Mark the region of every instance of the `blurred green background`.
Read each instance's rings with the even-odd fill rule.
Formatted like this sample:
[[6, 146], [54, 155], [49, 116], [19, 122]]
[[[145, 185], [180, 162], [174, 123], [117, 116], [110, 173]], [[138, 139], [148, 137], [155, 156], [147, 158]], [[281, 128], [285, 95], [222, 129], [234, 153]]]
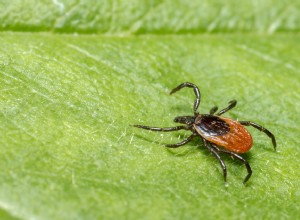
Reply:
[[[299, 35], [300, 2], [290, 0], [277, 2], [265, 0], [255, 1], [133, 1], [30, 1], [0, 1], [0, 219], [219, 219], [296, 219], [300, 214], [299, 130], [300, 114], [300, 52]], [[255, 129], [249, 128], [254, 138], [254, 148], [244, 156], [252, 166], [253, 175], [245, 187], [242, 182], [246, 174], [245, 167], [238, 161], [222, 155], [227, 165], [229, 186], [225, 187], [221, 169], [217, 160], [203, 147], [203, 143], [198, 139], [183, 147], [176, 149], [166, 149], [163, 144], [180, 142], [190, 132], [155, 133], [130, 127], [130, 123], [156, 126], [174, 126], [173, 117], [192, 114], [193, 92], [186, 89], [169, 97], [170, 90], [186, 80], [199, 85], [202, 95], [199, 111], [206, 114], [215, 104], [222, 108], [232, 99], [238, 100], [238, 106], [225, 115], [234, 119], [254, 121], [266, 127], [276, 135], [279, 150], [275, 153], [269, 138]]]

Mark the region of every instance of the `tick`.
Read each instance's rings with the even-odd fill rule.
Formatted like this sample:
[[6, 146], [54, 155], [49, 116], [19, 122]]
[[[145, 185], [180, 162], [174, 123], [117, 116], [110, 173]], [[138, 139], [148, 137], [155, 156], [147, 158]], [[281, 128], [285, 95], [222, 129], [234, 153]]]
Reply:
[[162, 128], [158, 127], [153, 127], [142, 125], [132, 125], [135, 127], [148, 130], [162, 132], [169, 132], [181, 130], [188, 130], [192, 132], [190, 136], [181, 142], [174, 144], [167, 144], [166, 147], [171, 148], [176, 148], [184, 145], [188, 143], [196, 137], [200, 137], [203, 141], [204, 145], [218, 160], [222, 168], [225, 184], [227, 181], [227, 168], [219, 153], [223, 153], [227, 154], [243, 163], [247, 170], [247, 174], [243, 181], [244, 185], [248, 181], [252, 174], [252, 170], [247, 160], [240, 155], [249, 151], [253, 144], [252, 136], [249, 133], [244, 126], [251, 126], [265, 133], [270, 138], [271, 138], [274, 149], [276, 150], [276, 143], [275, 136], [268, 130], [259, 124], [249, 121], [237, 121], [226, 117], [220, 116], [222, 115], [236, 106], [237, 101], [233, 100], [229, 102], [227, 107], [219, 111], [217, 106], [213, 107], [208, 114], [201, 114], [197, 111], [200, 103], [201, 94], [199, 88], [191, 82], [184, 82], [173, 89], [170, 93], [170, 95], [185, 87], [192, 88], [196, 97], [193, 107], [194, 111], [194, 116], [179, 116], [174, 118], [174, 122], [184, 124], [184, 125], [173, 127], [166, 127]]

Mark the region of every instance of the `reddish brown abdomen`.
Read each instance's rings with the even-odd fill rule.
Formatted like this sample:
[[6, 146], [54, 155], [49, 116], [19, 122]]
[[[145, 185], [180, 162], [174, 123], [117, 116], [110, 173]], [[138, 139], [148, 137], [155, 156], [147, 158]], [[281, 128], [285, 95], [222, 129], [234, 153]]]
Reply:
[[252, 138], [250, 134], [243, 125], [238, 122], [231, 119], [222, 117], [207, 115], [203, 115], [198, 117], [194, 126], [196, 130], [203, 138], [216, 145], [224, 148], [230, 151], [237, 153], [245, 153], [251, 149], [253, 143]]

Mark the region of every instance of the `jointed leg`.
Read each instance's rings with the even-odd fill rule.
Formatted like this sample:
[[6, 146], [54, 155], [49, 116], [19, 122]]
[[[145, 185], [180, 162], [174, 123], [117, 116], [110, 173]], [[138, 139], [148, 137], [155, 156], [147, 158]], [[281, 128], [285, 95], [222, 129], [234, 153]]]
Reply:
[[180, 130], [186, 130], [189, 129], [185, 126], [168, 127], [162, 128], [157, 127], [153, 127], [141, 125], [131, 125], [135, 127], [144, 129], [154, 131], [168, 132]]
[[257, 129], [263, 132], [269, 137], [271, 138], [272, 142], [273, 145], [275, 150], [276, 150], [276, 140], [274, 135], [268, 130], [262, 126], [256, 123], [249, 121], [239, 121], [240, 124], [247, 126], [252, 126]]
[[211, 108], [210, 113], [212, 116], [216, 111], [217, 113], [218, 107], [217, 106], [213, 106], [215, 107]]
[[217, 152], [215, 148], [212, 146], [210, 144], [207, 140], [203, 139], [202, 139], [204, 143], [204, 145], [218, 160], [219, 161], [223, 171], [223, 173], [225, 184], [227, 181], [227, 170], [226, 166], [224, 162], [220, 156]]
[[174, 144], [169, 144], [165, 145], [166, 147], [171, 148], [176, 148], [184, 145], [191, 141], [193, 138], [197, 136], [197, 135], [198, 134], [194, 133], [191, 135], [186, 139], [181, 142]]
[[232, 100], [228, 103], [230, 104], [225, 108], [219, 111], [216, 115], [219, 115], [217, 116], [224, 114], [225, 113], [236, 106], [237, 102], [236, 100]]
[[248, 181], [252, 174], [252, 170], [248, 162], [241, 156], [233, 152], [223, 149], [220, 148], [215, 145], [214, 146], [214, 147], [217, 151], [225, 153], [239, 160], [244, 164], [246, 168], [248, 173], [243, 182], [244, 184]]
[[185, 87], [193, 88], [194, 92], [196, 96], [196, 99], [194, 103], [194, 114], [196, 114], [196, 112], [200, 103], [200, 101], [201, 95], [198, 87], [192, 83], [188, 82], [185, 82], [179, 85], [170, 92], [170, 95]]

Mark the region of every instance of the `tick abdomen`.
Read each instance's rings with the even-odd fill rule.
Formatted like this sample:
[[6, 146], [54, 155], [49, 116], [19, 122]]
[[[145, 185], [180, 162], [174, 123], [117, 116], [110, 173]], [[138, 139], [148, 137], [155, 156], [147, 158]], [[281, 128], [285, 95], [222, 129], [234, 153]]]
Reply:
[[231, 151], [238, 153], [245, 153], [251, 149], [253, 142], [252, 138], [250, 134], [243, 125], [238, 122], [228, 118], [210, 115], [199, 115], [195, 122], [194, 128], [201, 136], [210, 142]]

